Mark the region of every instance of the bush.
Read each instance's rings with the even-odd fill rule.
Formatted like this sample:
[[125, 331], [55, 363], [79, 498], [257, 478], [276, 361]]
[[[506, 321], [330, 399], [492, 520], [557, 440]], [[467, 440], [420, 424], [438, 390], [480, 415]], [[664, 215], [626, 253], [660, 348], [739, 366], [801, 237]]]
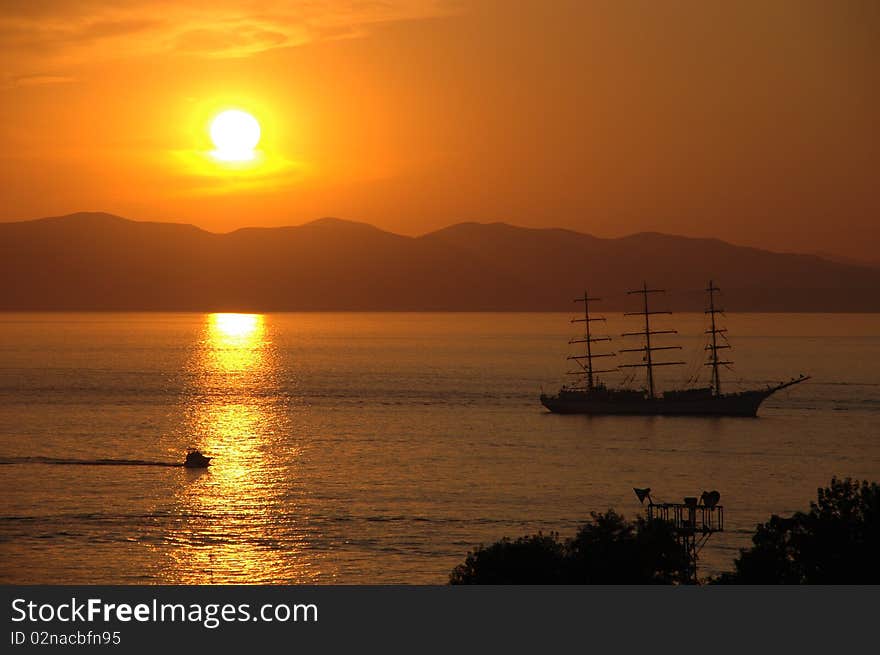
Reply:
[[464, 563], [457, 566], [450, 575], [450, 584], [458, 585], [469, 584], [560, 584], [564, 582], [564, 572], [566, 561], [565, 545], [559, 541], [558, 534], [552, 533], [546, 536], [540, 533], [519, 538], [514, 541], [506, 538], [487, 547], [481, 547], [469, 553]]
[[833, 478], [829, 487], [819, 489], [817, 502], [811, 502], [809, 513], [798, 512], [788, 519], [773, 515], [768, 522], [758, 525], [751, 549], [743, 550], [735, 563], [735, 572], [722, 575], [716, 582], [733, 584], [880, 584], [880, 484]]
[[488, 547], [481, 547], [469, 553], [465, 561], [454, 569], [450, 576], [450, 584], [668, 584], [684, 582], [687, 578], [687, 556], [676, 540], [669, 524], [661, 522], [648, 522], [640, 518], [632, 524], [612, 510], [604, 514], [591, 513], [591, 522], [584, 525], [573, 539], [562, 542], [554, 532], [548, 536], [540, 533], [512, 540], [506, 538]]
[[648, 521], [640, 517], [632, 524], [612, 510], [604, 514], [591, 513], [592, 522], [584, 525], [569, 545], [571, 569], [571, 582], [577, 584], [670, 584], [681, 583], [687, 581], [688, 559], [685, 550], [677, 541], [671, 525], [663, 521]]

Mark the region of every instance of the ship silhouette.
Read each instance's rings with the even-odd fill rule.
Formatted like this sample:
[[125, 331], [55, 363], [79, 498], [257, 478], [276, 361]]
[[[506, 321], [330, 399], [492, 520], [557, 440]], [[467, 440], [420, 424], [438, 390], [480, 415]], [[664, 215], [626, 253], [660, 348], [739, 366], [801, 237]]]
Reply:
[[[716, 306], [715, 294], [721, 290], [710, 280], [707, 289], [708, 305], [705, 313], [709, 319], [709, 327], [705, 331], [710, 341], [705, 347], [709, 358], [704, 364], [711, 367], [710, 386], [667, 390], [659, 394], [655, 390], [654, 367], [684, 365], [684, 361], [656, 361], [654, 355], [656, 351], [679, 350], [682, 346], [656, 345], [651, 341], [654, 335], [675, 334], [677, 330], [651, 330], [651, 316], [672, 313], [649, 309], [649, 296], [665, 290], [649, 288], [647, 284], [627, 294], [642, 296], [642, 311], [625, 313], [625, 316], [642, 316], [644, 324], [644, 330], [624, 333], [624, 337], [642, 336], [643, 342], [640, 347], [623, 349], [617, 352], [594, 352], [593, 343], [612, 341], [609, 336], [594, 336], [590, 323], [606, 319], [590, 315], [590, 303], [601, 299], [589, 297], [588, 292], [574, 301], [583, 303], [584, 315], [572, 321], [585, 323], [583, 337], [571, 340], [570, 344], [584, 344], [584, 353], [567, 357], [578, 365], [580, 369], [569, 373], [580, 378], [580, 383], [563, 386], [556, 395], [541, 394], [540, 401], [551, 412], [564, 414], [625, 415], [690, 415], [755, 417], [762, 402], [775, 392], [810, 379], [805, 375], [762, 388], [731, 392], [722, 392], [720, 369], [733, 363], [720, 357], [720, 352], [731, 348], [726, 337], [727, 329], [718, 326], [716, 317], [724, 311]], [[646, 368], [646, 388], [638, 389], [606, 386], [600, 379], [601, 374], [631, 368]], [[594, 359], [616, 357], [618, 353], [642, 353], [641, 361], [604, 369], [594, 368]]]

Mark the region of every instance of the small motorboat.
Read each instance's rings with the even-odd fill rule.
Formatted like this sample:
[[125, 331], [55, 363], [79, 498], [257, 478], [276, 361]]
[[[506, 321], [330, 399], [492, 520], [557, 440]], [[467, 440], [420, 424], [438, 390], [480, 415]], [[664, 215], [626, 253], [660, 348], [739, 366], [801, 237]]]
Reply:
[[204, 455], [198, 450], [194, 449], [189, 449], [188, 451], [183, 465], [187, 468], [207, 468], [212, 458]]

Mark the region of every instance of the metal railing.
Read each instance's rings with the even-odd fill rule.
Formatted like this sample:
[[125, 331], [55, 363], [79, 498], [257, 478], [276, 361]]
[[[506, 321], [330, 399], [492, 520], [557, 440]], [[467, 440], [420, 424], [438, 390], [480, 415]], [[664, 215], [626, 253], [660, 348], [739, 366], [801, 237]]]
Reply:
[[687, 503], [660, 503], [647, 506], [647, 515], [649, 520], [661, 520], [671, 523], [678, 532], [704, 533], [702, 534], [724, 531], [724, 517], [723, 506], [717, 505], [711, 506]]

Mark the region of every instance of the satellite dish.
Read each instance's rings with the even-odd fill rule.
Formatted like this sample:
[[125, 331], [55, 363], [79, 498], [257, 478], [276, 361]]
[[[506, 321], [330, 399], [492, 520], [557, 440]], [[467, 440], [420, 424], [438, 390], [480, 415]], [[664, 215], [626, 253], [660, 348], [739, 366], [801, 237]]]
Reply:
[[711, 491], [704, 491], [701, 495], [701, 500], [706, 507], [713, 508], [717, 506], [720, 501], [720, 493], [716, 489]]
[[651, 488], [633, 488], [633, 492], [634, 491], [641, 504], [645, 503], [644, 502], [645, 498], [649, 498], [649, 504], [651, 501], [650, 496]]

